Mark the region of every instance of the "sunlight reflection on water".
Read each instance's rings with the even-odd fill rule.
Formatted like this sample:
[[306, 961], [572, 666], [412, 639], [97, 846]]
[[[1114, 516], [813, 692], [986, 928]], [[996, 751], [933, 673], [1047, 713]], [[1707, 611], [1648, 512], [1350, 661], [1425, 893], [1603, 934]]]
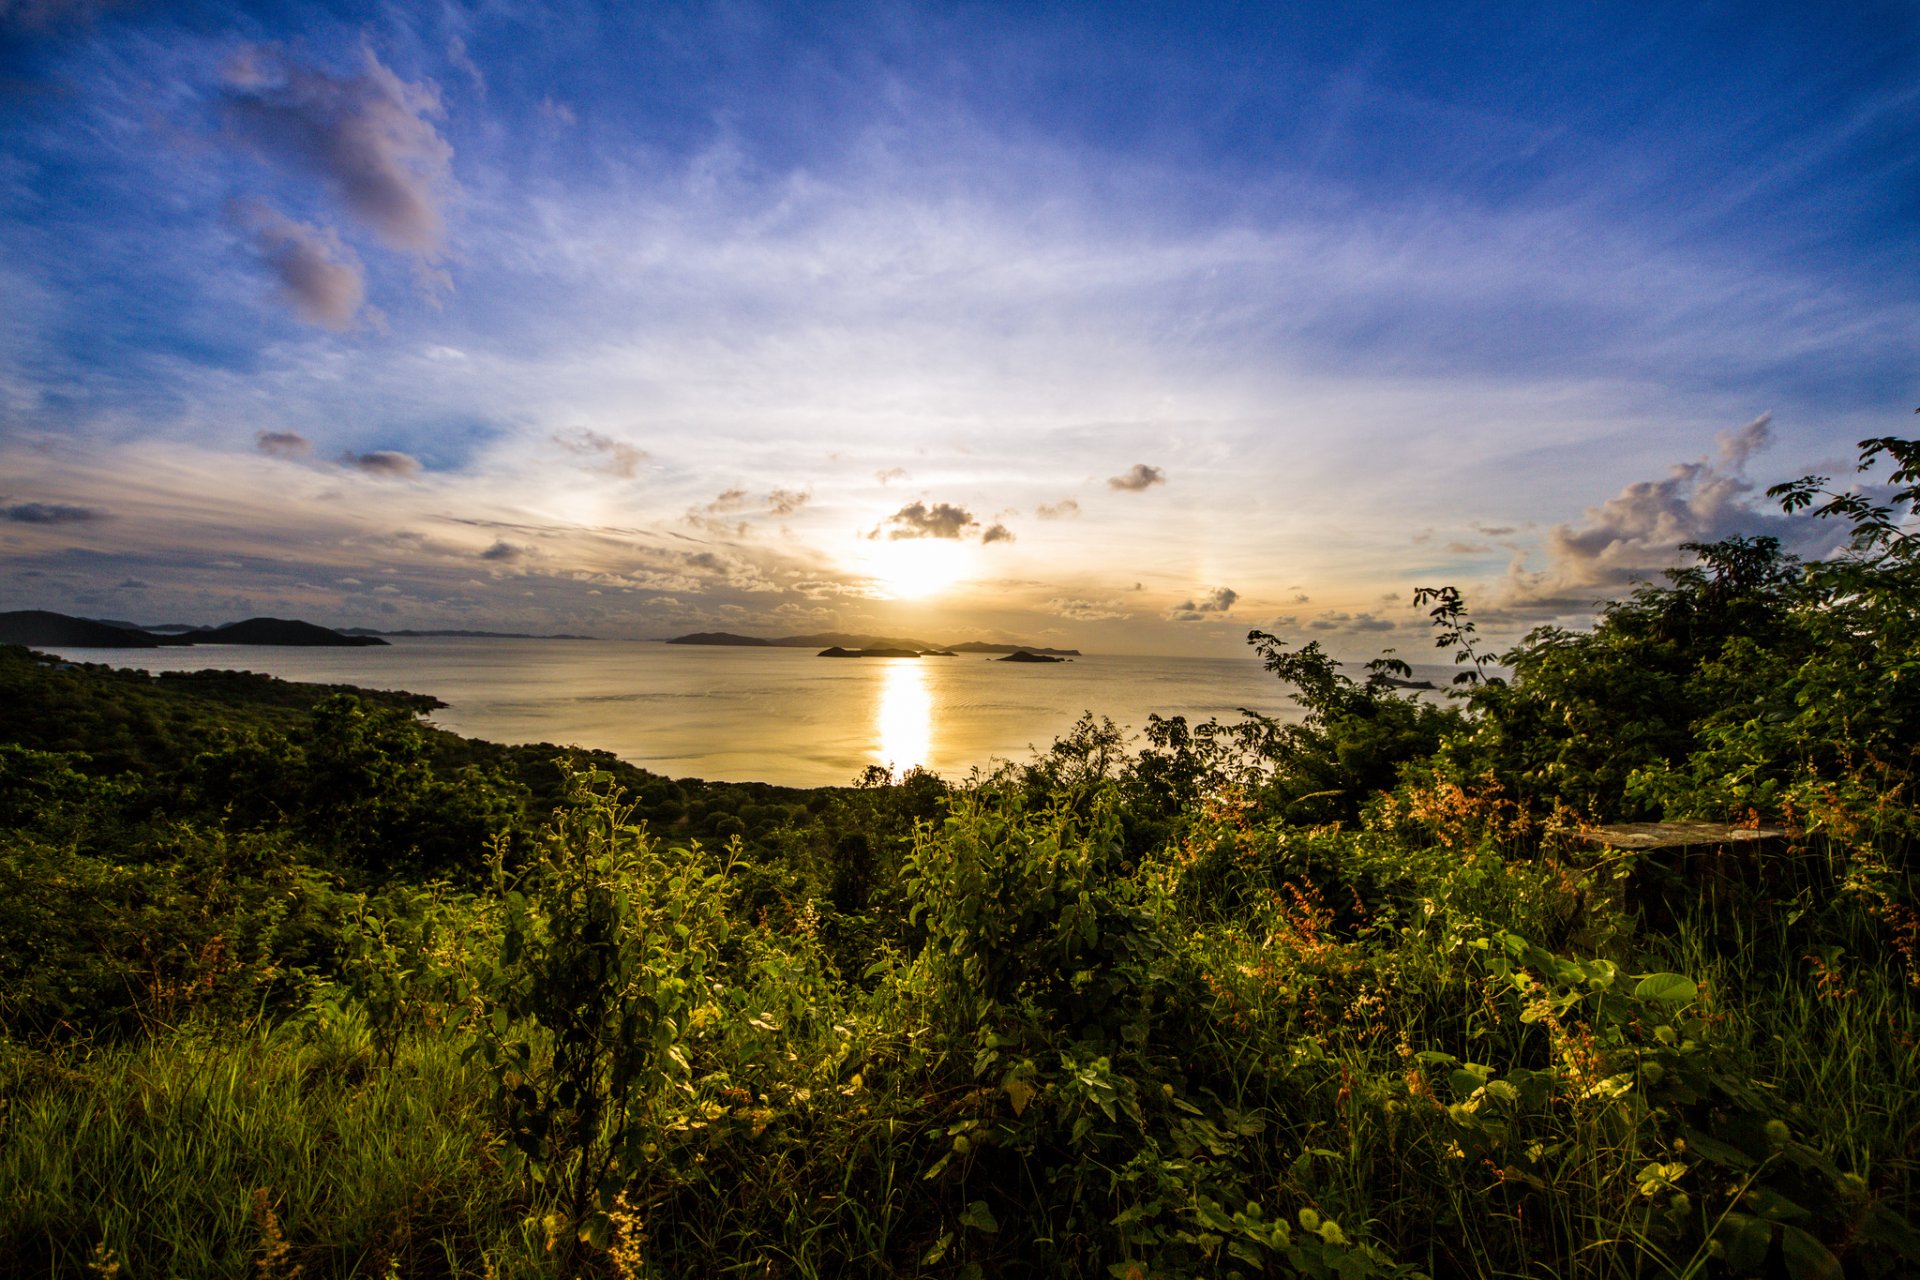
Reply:
[[623, 641], [563, 641], [453, 637], [395, 637], [388, 648], [319, 649], [244, 646], [61, 651], [73, 660], [167, 671], [223, 667], [261, 671], [286, 678], [428, 693], [449, 703], [430, 717], [440, 727], [501, 742], [571, 744], [600, 749], [665, 776], [767, 782], [791, 786], [849, 785], [870, 765], [926, 768], [954, 780], [998, 760], [1024, 760], [1066, 731], [1085, 710], [1108, 716], [1137, 735], [1149, 714], [1237, 719], [1240, 706], [1297, 720], [1286, 690], [1252, 658], [1157, 658], [1094, 654], [1063, 665], [1023, 666], [976, 655], [923, 659], [820, 659], [809, 649], [685, 646]]
[[873, 762], [887, 766], [897, 774], [917, 766], [926, 766], [931, 758], [932, 702], [921, 660], [888, 660], [877, 706], [876, 723], [877, 748]]

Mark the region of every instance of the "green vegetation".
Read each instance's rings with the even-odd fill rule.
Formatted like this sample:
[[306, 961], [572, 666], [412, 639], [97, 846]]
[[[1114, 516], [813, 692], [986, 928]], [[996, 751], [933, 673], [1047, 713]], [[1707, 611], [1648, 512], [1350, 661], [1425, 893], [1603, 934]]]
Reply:
[[[419, 723], [420, 701], [219, 674], [152, 678], [0, 650], [0, 1263], [13, 1275], [446, 1276], [1899, 1276], [1920, 1272], [1915, 1163], [1920, 1160], [1920, 921], [1913, 870], [1920, 719], [1920, 547], [1903, 521], [1920, 495], [1920, 447], [1884, 439], [1863, 445], [1862, 467], [1893, 460], [1892, 500], [1878, 507], [1811, 476], [1777, 491], [1785, 507], [1852, 526], [1847, 556], [1801, 565], [1764, 538], [1693, 547], [1696, 562], [1602, 610], [1590, 631], [1538, 630], [1493, 663], [1452, 588], [1419, 592], [1464, 677], [1452, 699], [1407, 689], [1391, 657], [1354, 679], [1316, 645], [1249, 637], [1306, 710], [1301, 723], [1153, 721], [1139, 749], [1092, 716], [1036, 759], [954, 787], [924, 773], [814, 791], [663, 780], [602, 756], [465, 741]], [[1578, 838], [1591, 822], [1658, 817], [1779, 826], [1789, 834], [1715, 858], [1606, 850]]]

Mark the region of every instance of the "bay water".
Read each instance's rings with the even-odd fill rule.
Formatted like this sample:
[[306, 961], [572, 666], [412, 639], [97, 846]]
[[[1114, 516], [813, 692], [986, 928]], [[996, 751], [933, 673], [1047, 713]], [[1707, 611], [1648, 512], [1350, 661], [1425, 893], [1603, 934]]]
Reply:
[[1046, 748], [1085, 712], [1110, 718], [1137, 736], [1150, 714], [1236, 720], [1241, 707], [1290, 721], [1301, 715], [1287, 691], [1250, 652], [1243, 658], [1084, 656], [1059, 664], [1010, 664], [979, 655], [909, 659], [822, 659], [811, 649], [681, 646], [658, 642], [395, 636], [387, 647], [333, 649], [255, 646], [202, 646], [148, 650], [59, 649], [66, 659], [158, 671], [216, 668], [257, 671], [286, 679], [425, 693], [448, 703], [429, 720], [456, 733], [504, 743], [547, 742], [605, 750], [650, 771], [670, 776], [807, 786], [848, 784], [872, 764], [899, 770], [919, 765], [956, 781], [996, 760], [1022, 761]]

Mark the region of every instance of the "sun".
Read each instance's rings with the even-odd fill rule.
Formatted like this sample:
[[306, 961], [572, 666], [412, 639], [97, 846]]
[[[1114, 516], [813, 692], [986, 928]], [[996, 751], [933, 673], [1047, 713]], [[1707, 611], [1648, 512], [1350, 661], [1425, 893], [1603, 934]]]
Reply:
[[967, 547], [956, 540], [933, 538], [875, 540], [862, 548], [861, 571], [878, 582], [890, 597], [905, 600], [921, 600], [946, 592], [963, 580], [972, 566]]

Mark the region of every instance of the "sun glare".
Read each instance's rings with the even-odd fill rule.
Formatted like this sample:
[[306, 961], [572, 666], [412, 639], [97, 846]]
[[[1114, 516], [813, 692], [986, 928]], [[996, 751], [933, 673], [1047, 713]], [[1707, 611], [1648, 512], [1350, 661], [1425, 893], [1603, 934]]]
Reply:
[[876, 718], [877, 762], [897, 773], [928, 763], [932, 730], [932, 706], [926, 675], [919, 659], [887, 659], [885, 665]]
[[875, 541], [865, 551], [863, 571], [879, 582], [890, 596], [898, 599], [919, 600], [947, 591], [963, 579], [971, 567], [967, 546], [956, 541], [930, 538]]

